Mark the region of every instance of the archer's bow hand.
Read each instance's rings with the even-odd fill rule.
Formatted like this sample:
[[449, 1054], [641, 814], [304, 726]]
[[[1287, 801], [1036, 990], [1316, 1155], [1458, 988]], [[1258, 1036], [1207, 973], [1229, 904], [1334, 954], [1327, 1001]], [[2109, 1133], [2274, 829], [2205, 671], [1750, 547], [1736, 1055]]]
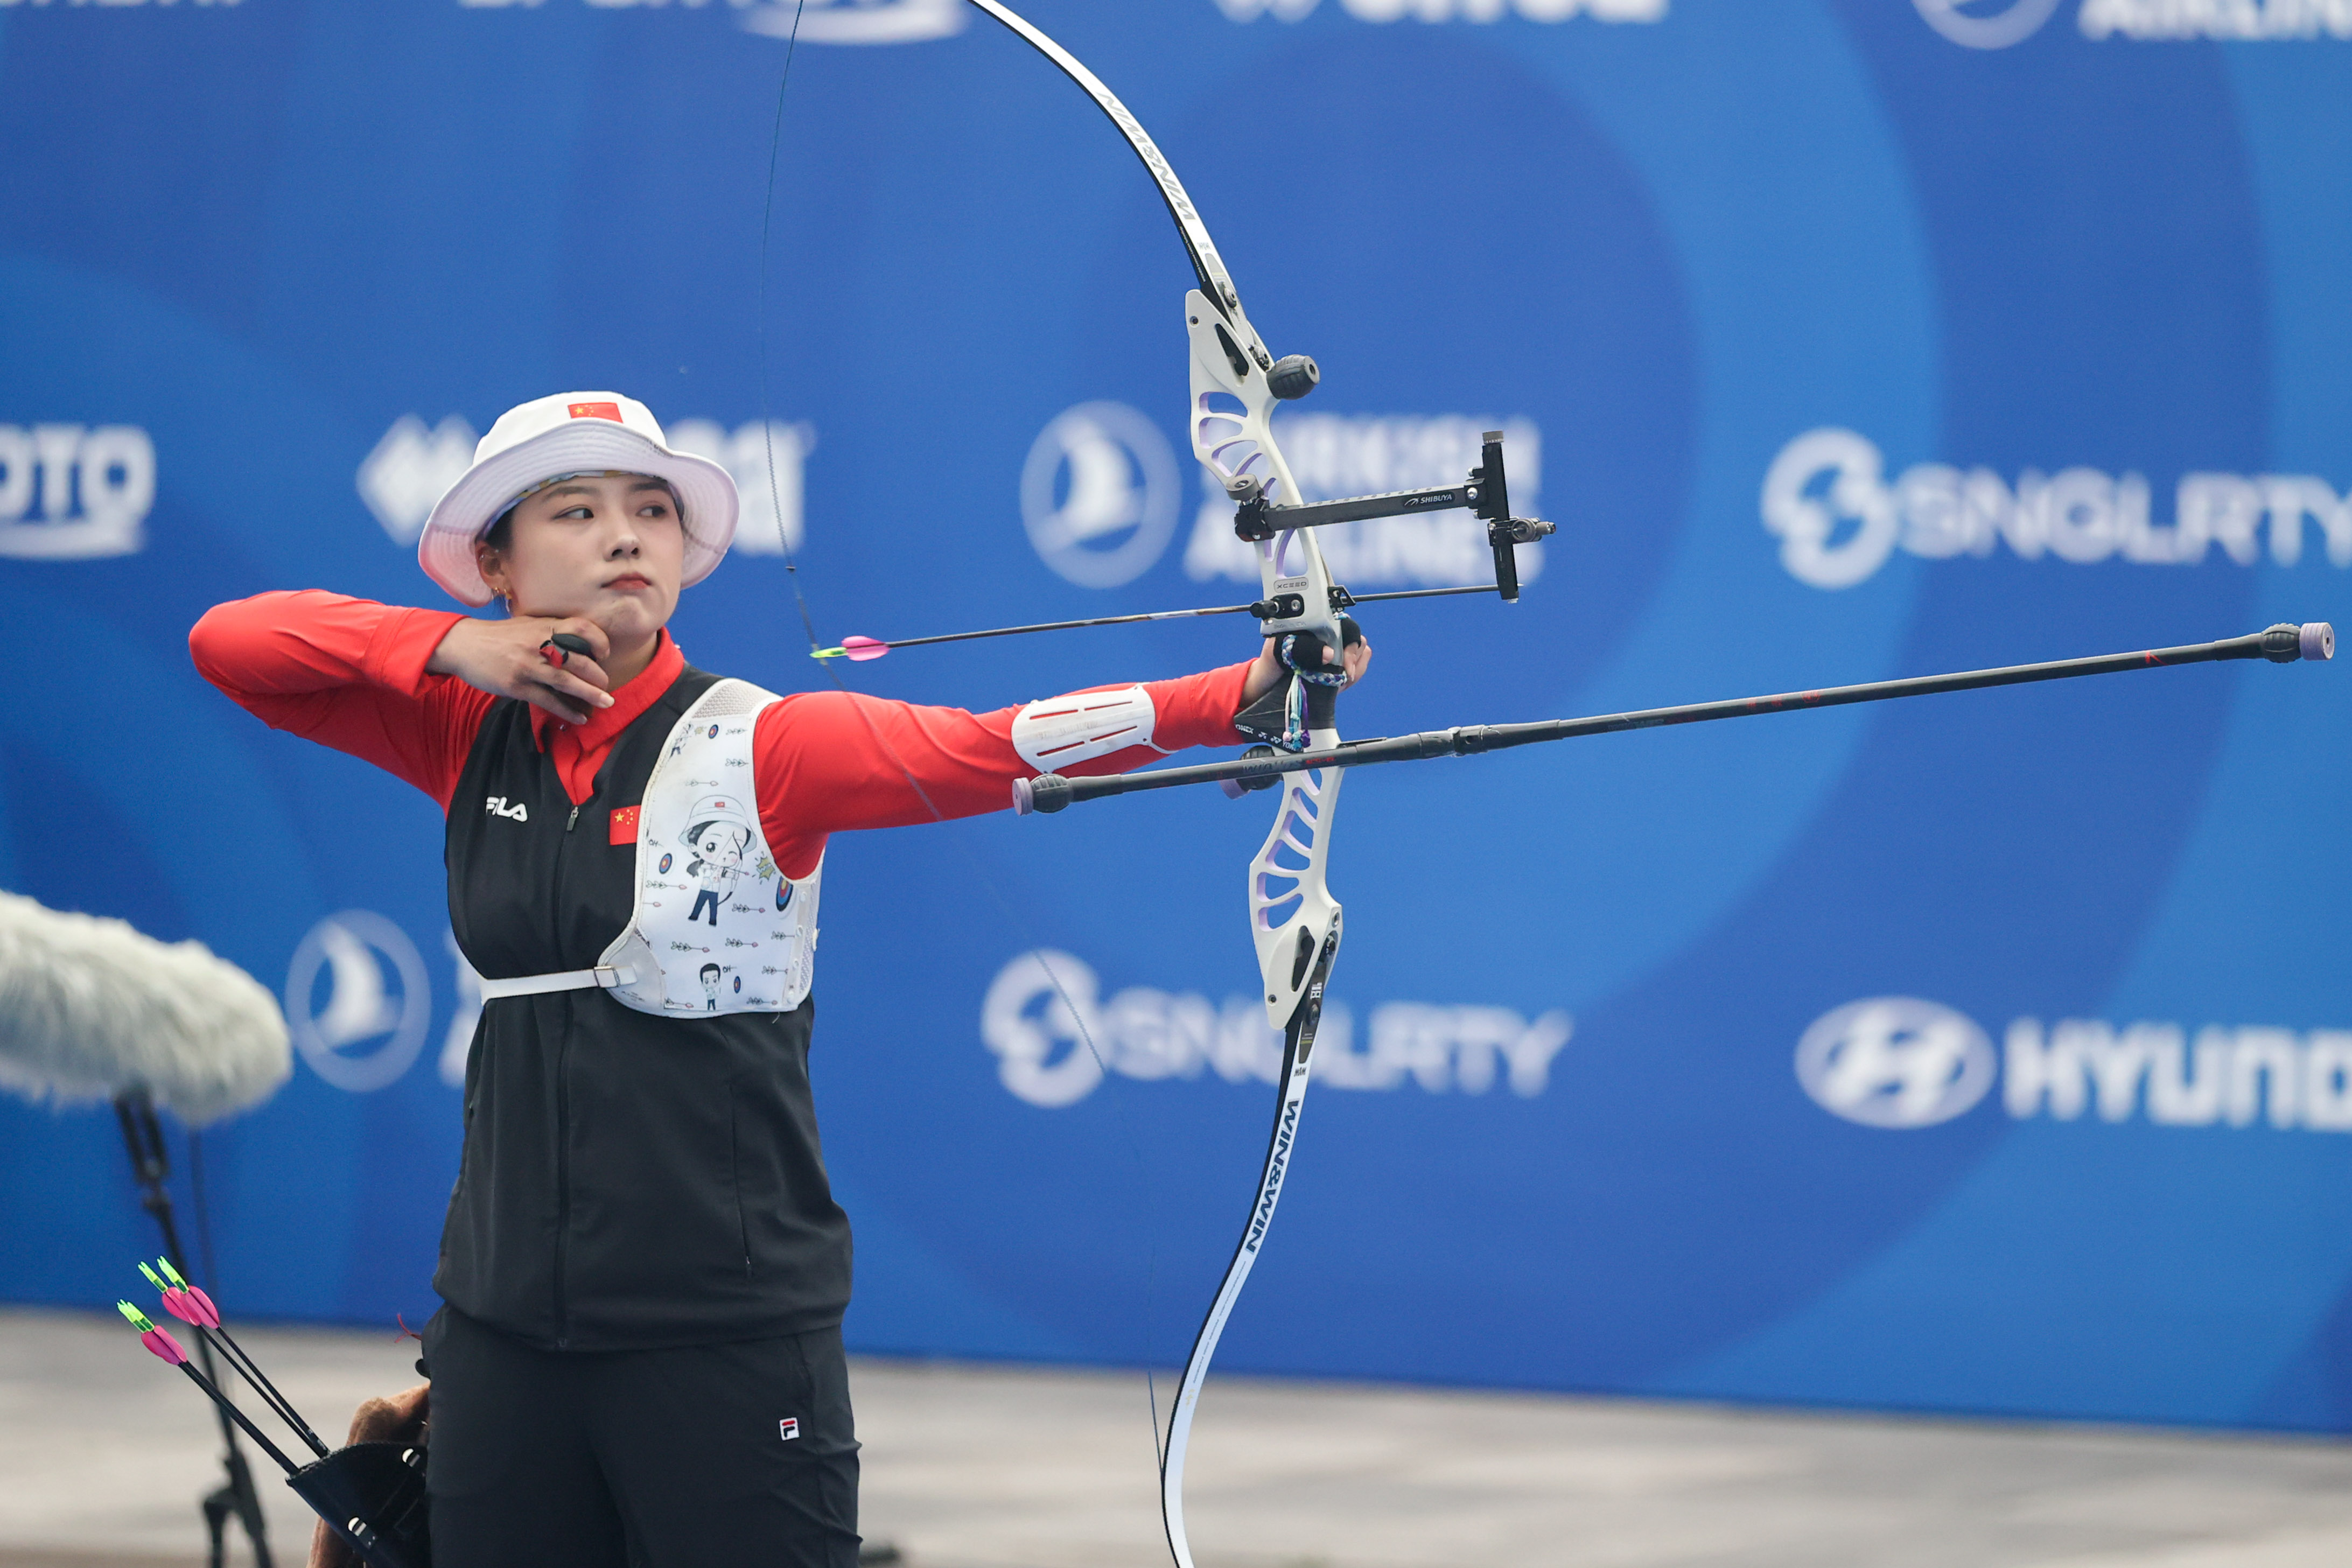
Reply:
[[1241, 698], [1244, 709], [1278, 686], [1292, 668], [1291, 660], [1300, 658], [1307, 647], [1320, 648], [1322, 669], [1336, 668], [1344, 677], [1340, 686], [1351, 685], [1363, 677], [1371, 659], [1372, 647], [1352, 617], [1342, 617], [1343, 648], [1338, 653], [1313, 638], [1294, 633], [1264, 639], [1259, 656], [1249, 671]]

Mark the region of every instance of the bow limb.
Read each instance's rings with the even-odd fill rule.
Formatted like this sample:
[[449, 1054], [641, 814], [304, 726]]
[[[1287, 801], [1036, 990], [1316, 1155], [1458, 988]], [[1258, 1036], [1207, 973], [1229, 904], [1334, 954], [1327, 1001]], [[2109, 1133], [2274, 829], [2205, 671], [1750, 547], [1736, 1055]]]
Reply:
[[[1327, 768], [1286, 774], [1274, 823], [1247, 869], [1249, 919], [1268, 1020], [1283, 1035], [1275, 1120], [1255, 1194], [1243, 1233], [1186, 1363], [1173, 1405], [1161, 1468], [1163, 1523], [1177, 1568], [1192, 1568], [1182, 1510], [1182, 1477], [1192, 1416], [1222, 1331], [1254, 1266], [1276, 1206], [1294, 1151], [1325, 990], [1341, 937], [1341, 907], [1329, 893], [1325, 875], [1342, 769]], [[1197, 288], [1185, 296], [1192, 375], [1188, 430], [1196, 458], [1237, 501], [1259, 495], [1291, 503], [1302, 498], [1275, 437], [1270, 420], [1278, 395], [1270, 384], [1268, 357], [1228, 284], [1222, 311]], [[1255, 544], [1265, 603], [1295, 598], [1297, 614], [1262, 620], [1268, 637], [1301, 632], [1338, 656], [1342, 637], [1329, 574], [1312, 532], [1297, 529]], [[1307, 685], [1294, 675], [1307, 702], [1309, 746], [1319, 750], [1339, 745], [1331, 688]]]
[[[1329, 895], [1324, 873], [1330, 824], [1343, 770], [1326, 768], [1286, 774], [1277, 820], [1248, 868], [1251, 921], [1269, 1018], [1283, 1034], [1275, 1121], [1255, 1194], [1243, 1234], [1187, 1360], [1172, 1408], [1161, 1468], [1162, 1522], [1178, 1568], [1192, 1568], [1182, 1510], [1182, 1475], [1195, 1407], [1223, 1327], [1253, 1268], [1279, 1198], [1295, 1144], [1325, 992], [1341, 937], [1341, 908]], [[1338, 742], [1336, 729], [1311, 731], [1317, 749]]]
[[[1284, 1035], [1275, 1123], [1248, 1222], [1186, 1362], [1161, 1457], [1161, 1512], [1177, 1568], [1193, 1568], [1182, 1516], [1182, 1476], [1193, 1413], [1220, 1336], [1257, 1256], [1280, 1194], [1297, 1133], [1324, 990], [1339, 942], [1341, 911], [1324, 883], [1329, 831], [1341, 771], [1329, 768], [1286, 776], [1275, 824], [1248, 868], [1250, 921], [1269, 1021]], [[1135, 116], [1102, 81], [1046, 34], [996, 0], [971, 2], [1028, 43], [1074, 80], [1118, 128], [1158, 184], [1199, 281], [1184, 299], [1192, 369], [1188, 432], [1195, 455], [1236, 502], [1255, 499], [1292, 504], [1303, 499], [1275, 438], [1270, 418], [1276, 400], [1310, 390], [1318, 375], [1310, 360], [1275, 361], [1244, 312], [1230, 275], [1182, 184]], [[1343, 640], [1329, 574], [1310, 531], [1288, 529], [1256, 545], [1265, 598], [1296, 613], [1262, 619], [1265, 635], [1303, 634], [1338, 655]], [[1338, 745], [1330, 688], [1303, 683], [1309, 744], [1321, 750]]]

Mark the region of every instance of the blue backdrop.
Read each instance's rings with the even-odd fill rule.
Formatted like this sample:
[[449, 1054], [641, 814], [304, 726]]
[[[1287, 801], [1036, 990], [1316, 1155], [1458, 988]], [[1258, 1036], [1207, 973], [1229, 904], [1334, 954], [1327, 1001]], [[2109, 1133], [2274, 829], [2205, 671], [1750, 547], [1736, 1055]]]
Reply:
[[[205, 1138], [225, 1291], [248, 1312], [372, 1323], [426, 1313], [472, 995], [446, 938], [435, 805], [362, 764], [265, 731], [194, 675], [184, 635], [215, 601], [295, 585], [436, 604], [412, 550], [424, 514], [499, 411], [551, 390], [623, 390], [742, 479], [745, 537], [676, 623], [695, 661], [788, 690], [814, 686], [778, 526], [825, 641], [1252, 598], [1220, 508], [1183, 452], [1182, 251], [1129, 150], [1058, 72], [953, 0], [811, 0], [784, 99], [761, 289], [763, 216], [791, 0], [0, 5], [0, 598], [19, 673], [0, 715], [0, 885], [208, 943], [284, 992], [301, 1060], [275, 1100]], [[1191, 185], [1273, 351], [1315, 353], [1326, 378], [1285, 429], [1304, 484], [1329, 495], [1458, 479], [1483, 427], [1508, 428], [1521, 507], [1559, 521], [1518, 608], [1458, 599], [1368, 613], [1379, 667], [1342, 709], [1353, 734], [1570, 714], [2235, 635], [2279, 619], [2352, 621], [2351, 49], [2341, 8], [2080, 0], [1034, 0], [1033, 15], [1124, 95]], [[1608, 739], [1354, 778], [1333, 854], [1350, 931], [1288, 1197], [1222, 1365], [1345, 1376], [2340, 1430], [2352, 1426], [2352, 1009], [2335, 910], [2352, 868], [2352, 705], [2326, 668], [2224, 668]], [[1273, 1101], [1241, 896], [1267, 804], [1201, 791], [837, 840], [829, 865], [816, 1073], [832, 1168], [858, 1234], [856, 1348], [1112, 1363], [1179, 1359], [1240, 1224]], [[22, 1299], [102, 1305], [148, 1242], [109, 1117], [0, 1103], [0, 1246]], [[846, 671], [864, 689], [978, 708], [1242, 658], [1248, 624], [1211, 622], [926, 650]], [[1459, 516], [1357, 526], [1329, 553], [1357, 591], [1475, 581], [1484, 551]]]

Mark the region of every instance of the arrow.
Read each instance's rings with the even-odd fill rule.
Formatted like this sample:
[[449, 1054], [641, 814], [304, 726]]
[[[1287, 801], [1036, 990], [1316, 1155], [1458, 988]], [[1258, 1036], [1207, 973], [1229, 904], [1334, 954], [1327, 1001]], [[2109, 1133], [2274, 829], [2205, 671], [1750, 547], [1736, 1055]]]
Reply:
[[[885, 641], [860, 636], [846, 637], [841, 646], [812, 650], [810, 657], [819, 659], [845, 658], [858, 663], [883, 658], [892, 649], [1034, 633], [1246, 613], [1264, 620], [1299, 614], [1297, 606], [1286, 607], [1279, 600], [1270, 599], [1242, 605], [1167, 611], [1027, 625], [954, 634]], [[1395, 591], [1356, 595], [1342, 587], [1332, 590], [1335, 611], [1364, 603], [1498, 592], [1495, 584], [1465, 586]]]
[[140, 1334], [142, 1342], [152, 1354], [178, 1367], [242, 1427], [246, 1433], [291, 1476], [299, 1468], [211, 1382], [190, 1363], [186, 1353], [168, 1331], [155, 1325], [132, 1302], [118, 1300], [118, 1310]]
[[212, 1341], [232, 1367], [287, 1425], [298, 1433], [319, 1458], [331, 1452], [225, 1328], [212, 1299], [180, 1275], [167, 1258], [157, 1260], [169, 1282], [142, 1262], [138, 1265], [141, 1273], [160, 1291], [165, 1310]]

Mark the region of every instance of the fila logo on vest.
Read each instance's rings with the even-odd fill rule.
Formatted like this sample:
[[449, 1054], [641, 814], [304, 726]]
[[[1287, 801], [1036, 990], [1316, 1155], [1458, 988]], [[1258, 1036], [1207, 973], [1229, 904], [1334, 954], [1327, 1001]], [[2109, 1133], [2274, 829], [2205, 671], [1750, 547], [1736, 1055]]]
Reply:
[[519, 822], [528, 822], [527, 804], [518, 801], [509, 805], [505, 796], [490, 795], [486, 798], [486, 811], [492, 815]]

